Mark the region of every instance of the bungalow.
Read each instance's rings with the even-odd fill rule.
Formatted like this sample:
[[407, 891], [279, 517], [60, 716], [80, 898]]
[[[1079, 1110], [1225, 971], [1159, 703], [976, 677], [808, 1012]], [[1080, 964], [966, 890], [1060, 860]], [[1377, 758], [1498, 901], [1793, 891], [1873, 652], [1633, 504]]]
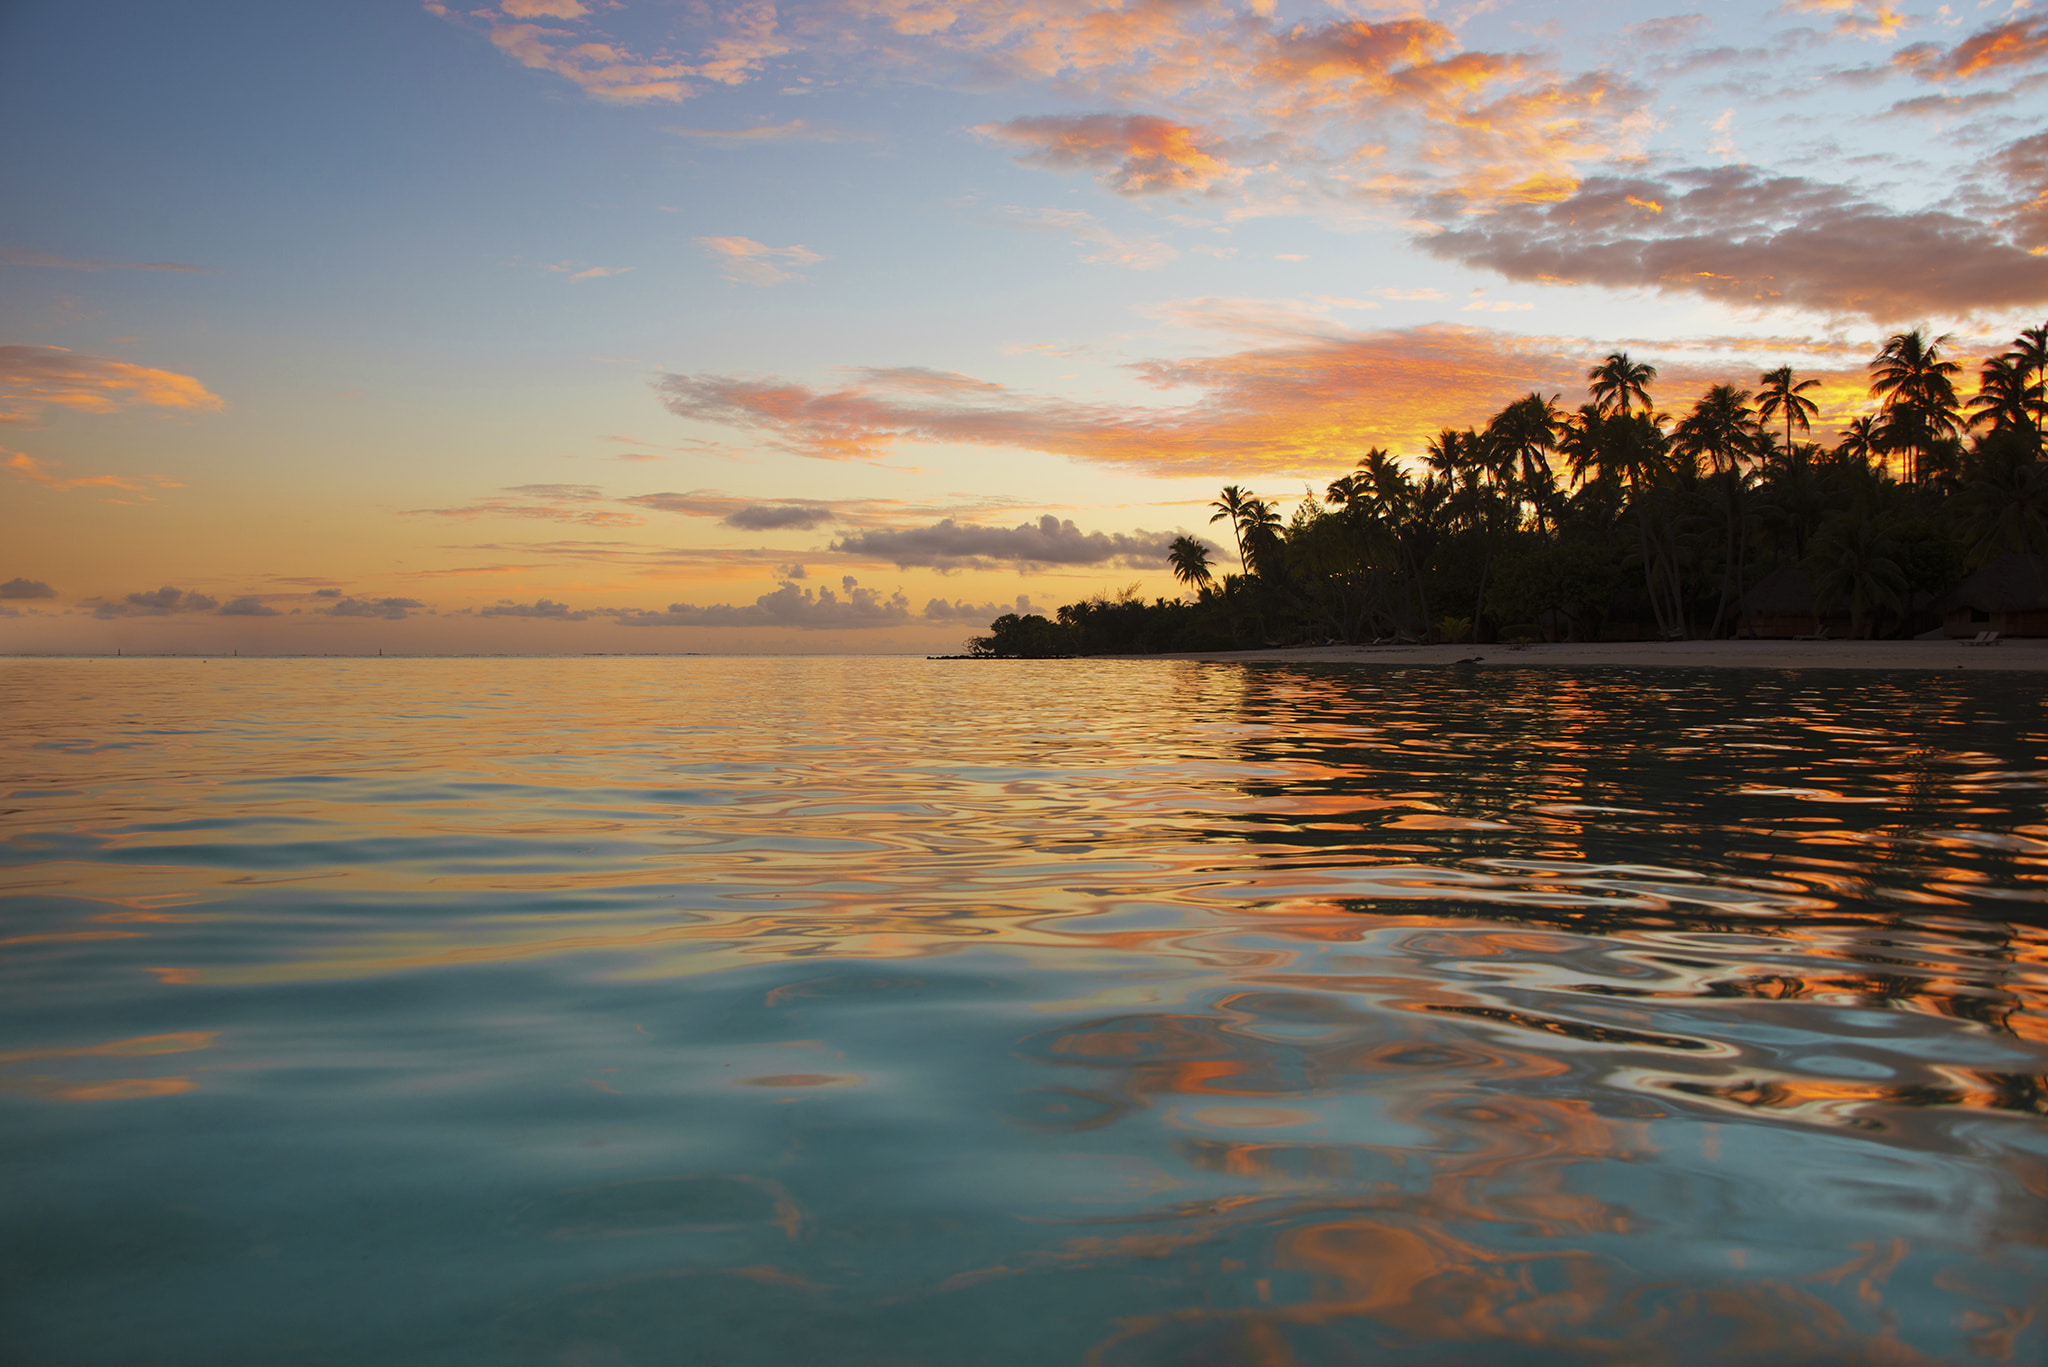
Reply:
[[1758, 638], [1781, 639], [1813, 636], [1824, 628], [1828, 636], [1848, 637], [1852, 630], [1847, 604], [1838, 605], [1823, 613], [1817, 608], [1811, 576], [1805, 565], [1796, 563], [1780, 567], [1757, 582], [1741, 599], [1748, 629]]
[[1993, 558], [1940, 600], [1945, 636], [1965, 639], [1989, 630], [2005, 636], [2048, 636], [2048, 556], [2013, 553]]

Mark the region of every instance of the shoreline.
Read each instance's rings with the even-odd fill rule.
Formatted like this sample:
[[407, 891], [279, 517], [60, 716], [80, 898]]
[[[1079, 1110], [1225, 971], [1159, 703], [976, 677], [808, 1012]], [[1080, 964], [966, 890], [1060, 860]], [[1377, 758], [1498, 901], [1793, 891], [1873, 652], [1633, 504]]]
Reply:
[[1979, 647], [1960, 640], [1856, 641], [1727, 640], [1656, 642], [1567, 643], [1463, 645], [1319, 646], [1230, 651], [1171, 653], [1148, 658], [1216, 662], [1275, 662], [1389, 666], [1447, 666], [1467, 661], [1483, 668], [1622, 667], [1897, 670], [1955, 672], [2048, 672], [2048, 638], [2022, 638]]

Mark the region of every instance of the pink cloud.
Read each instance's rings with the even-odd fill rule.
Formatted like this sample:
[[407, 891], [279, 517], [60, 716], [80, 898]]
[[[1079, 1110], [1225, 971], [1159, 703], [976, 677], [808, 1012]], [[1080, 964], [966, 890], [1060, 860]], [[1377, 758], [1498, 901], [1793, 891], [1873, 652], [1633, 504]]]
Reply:
[[769, 286], [803, 279], [796, 269], [824, 261], [826, 257], [800, 244], [787, 247], [773, 247], [743, 236], [718, 236], [693, 239], [718, 262], [721, 273], [732, 282]]
[[15, 476], [60, 492], [78, 489], [96, 489], [122, 492], [134, 495], [135, 499], [110, 499], [114, 502], [153, 501], [151, 490], [183, 487], [180, 483], [159, 477], [128, 477], [109, 475], [66, 477], [24, 453], [8, 451], [3, 465]]

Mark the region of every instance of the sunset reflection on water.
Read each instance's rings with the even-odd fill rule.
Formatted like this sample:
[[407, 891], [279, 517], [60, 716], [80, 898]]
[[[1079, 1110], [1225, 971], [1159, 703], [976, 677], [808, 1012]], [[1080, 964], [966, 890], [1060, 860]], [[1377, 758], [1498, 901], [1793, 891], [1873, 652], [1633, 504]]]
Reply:
[[31, 1361], [832, 1362], [2037, 1362], [2048, 1350], [2038, 1307], [2048, 1265], [2048, 744], [2042, 688], [2025, 676], [1329, 668], [1146, 661], [656, 660], [18, 661], [0, 665], [5, 710], [0, 1139], [16, 1188], [0, 1213], [0, 1314]]

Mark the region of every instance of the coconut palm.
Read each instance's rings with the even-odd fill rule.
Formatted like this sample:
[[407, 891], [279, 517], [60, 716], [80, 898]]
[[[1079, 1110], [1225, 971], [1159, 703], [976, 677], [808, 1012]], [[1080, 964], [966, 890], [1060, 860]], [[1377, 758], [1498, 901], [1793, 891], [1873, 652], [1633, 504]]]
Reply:
[[1172, 572], [1178, 581], [1200, 592], [1210, 587], [1213, 582], [1207, 547], [1193, 537], [1183, 535], [1176, 538], [1171, 544], [1168, 557]]
[[1249, 564], [1245, 557], [1243, 530], [1243, 518], [1253, 498], [1244, 487], [1232, 484], [1224, 487], [1218, 500], [1212, 502], [1210, 506], [1217, 511], [1209, 520], [1211, 524], [1229, 518], [1241, 566], [1249, 574]]
[[1515, 485], [1527, 496], [1536, 513], [1539, 532], [1547, 527], [1547, 515], [1556, 486], [1546, 455], [1554, 446], [1563, 417], [1555, 407], [1556, 395], [1547, 400], [1535, 391], [1507, 406], [1489, 422], [1485, 436], [1487, 445], [1509, 474], [1505, 484]]
[[1846, 458], [1881, 465], [1889, 449], [1886, 431], [1878, 418], [1870, 414], [1853, 418], [1841, 432], [1834, 454], [1839, 459]]
[[1693, 459], [1705, 457], [1723, 486], [1726, 535], [1723, 583], [1712, 634], [1717, 636], [1730, 604], [1739, 605], [1744, 595], [1742, 564], [1746, 551], [1746, 521], [1741, 506], [1745, 478], [1741, 462], [1756, 457], [1761, 435], [1749, 405], [1750, 392], [1723, 384], [1712, 386], [1676, 428], [1674, 445]]
[[2006, 355], [2020, 371], [2023, 377], [2031, 377], [2031, 401], [2029, 408], [2037, 447], [2043, 435], [2044, 422], [2048, 422], [2048, 322], [2039, 326], [2023, 330]]
[[1818, 411], [1817, 404], [1803, 396], [1803, 391], [1818, 387], [1820, 382], [1813, 378], [1794, 384], [1792, 368], [1788, 366], [1766, 372], [1761, 376], [1762, 388], [1758, 394], [1757, 414], [1760, 421], [1768, 422], [1782, 410], [1785, 420], [1785, 447], [1788, 454], [1793, 447], [1792, 428], [1795, 421], [1802, 431], [1810, 432], [1810, 420]]
[[1881, 401], [1889, 447], [1908, 451], [1907, 483], [1915, 483], [1925, 477], [1929, 461], [1939, 443], [1958, 434], [1957, 403], [1952, 377], [1962, 371], [1959, 364], [1942, 356], [1941, 349], [1950, 339], [1948, 333], [1929, 341], [1919, 329], [1891, 336], [1868, 367], [1873, 375], [1869, 393]]
[[1970, 427], [1987, 426], [1994, 430], [2011, 430], [2033, 437], [2037, 431], [2033, 420], [2030, 376], [2012, 352], [1988, 358], [1981, 364], [1978, 391], [1968, 402], [1969, 413], [1965, 424]]
[[1623, 416], [1630, 414], [1631, 399], [1647, 411], [1653, 407], [1646, 386], [1657, 377], [1657, 368], [1646, 363], [1632, 362], [1625, 352], [1609, 353], [1603, 362], [1588, 371], [1589, 395], [1603, 414], [1611, 409]]

